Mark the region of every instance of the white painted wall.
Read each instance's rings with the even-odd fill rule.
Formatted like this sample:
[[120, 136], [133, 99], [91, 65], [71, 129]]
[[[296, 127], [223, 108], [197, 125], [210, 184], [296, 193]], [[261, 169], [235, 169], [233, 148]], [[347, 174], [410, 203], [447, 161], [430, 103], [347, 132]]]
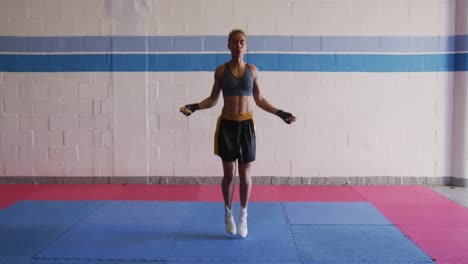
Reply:
[[[452, 147], [452, 166], [451, 175], [457, 178], [467, 180], [468, 178], [468, 115], [468, 76], [467, 72], [456, 72], [454, 78], [454, 89], [453, 93], [454, 99], [453, 124]], [[468, 1], [457, 0], [456, 5], [456, 30], [457, 34], [466, 34], [468, 31]]]
[[[71, 176], [85, 175], [110, 176], [220, 176], [222, 171], [218, 156], [213, 156], [213, 136], [222, 101], [213, 109], [198, 112], [187, 118], [178, 113], [178, 107], [186, 103], [200, 101], [209, 95], [213, 79], [213, 72], [77, 73], [4, 73], [0, 74], [0, 130], [1, 134], [0, 157], [0, 175]], [[253, 176], [401, 176], [442, 177], [451, 175], [452, 117], [454, 79], [459, 90], [466, 87], [466, 73], [439, 72], [405, 73], [261, 72], [263, 94], [275, 105], [297, 115], [299, 119], [293, 126], [284, 125], [278, 118], [259, 109], [255, 110], [258, 132], [257, 160], [253, 170]], [[466, 22], [466, 0], [401, 0], [397, 1], [377, 0], [325, 1], [297, 0], [261, 0], [257, 1], [193, 0], [126, 1], [122, 0], [1, 0], [0, 5], [0, 36], [24, 36], [189, 35], [226, 35], [233, 28], [244, 28], [249, 35], [360, 36], [440, 36], [468, 33], [467, 27], [457, 28], [454, 23]], [[465, 6], [465, 15], [455, 15], [455, 6]], [[456, 140], [466, 139], [466, 133]]]
[[467, 0], [353, 0], [349, 1], [339, 0], [259, 0], [255, 1], [243, 0], [195, 0], [191, 1], [179, 0], [71, 0], [2, 0], [0, 13], [1, 35], [24, 36], [49, 36], [64, 35], [68, 36], [99, 35], [225, 35], [232, 28], [245, 28], [250, 35], [340, 35], [363, 36], [422, 36], [454, 34], [454, 14], [455, 4], [462, 5]]

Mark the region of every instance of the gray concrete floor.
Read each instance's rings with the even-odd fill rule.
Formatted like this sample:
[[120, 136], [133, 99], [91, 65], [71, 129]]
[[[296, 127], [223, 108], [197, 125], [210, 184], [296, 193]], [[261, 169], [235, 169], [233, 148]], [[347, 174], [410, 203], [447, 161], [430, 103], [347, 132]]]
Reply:
[[468, 208], [468, 188], [466, 187], [461, 187], [441, 186], [436, 186], [438, 187], [433, 187], [431, 188], [448, 198], [462, 205], [467, 208]]

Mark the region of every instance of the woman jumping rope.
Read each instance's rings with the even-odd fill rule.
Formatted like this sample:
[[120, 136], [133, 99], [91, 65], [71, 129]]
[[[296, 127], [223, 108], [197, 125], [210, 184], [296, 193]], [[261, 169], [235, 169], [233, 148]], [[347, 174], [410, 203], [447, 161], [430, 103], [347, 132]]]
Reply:
[[[290, 113], [278, 109], [271, 105], [261, 94], [259, 83], [258, 71], [255, 66], [244, 61], [244, 55], [247, 49], [247, 37], [244, 31], [237, 29], [230, 31], [228, 38], [228, 47], [231, 53], [231, 60], [217, 67], [215, 71], [215, 80], [210, 96], [196, 104], [189, 104], [181, 107], [179, 111], [188, 116], [198, 110], [210, 108], [216, 105], [222, 90], [224, 101], [221, 115], [218, 119], [215, 136], [215, 154], [221, 156], [224, 174], [221, 185], [225, 206], [225, 223], [226, 231], [232, 235], [237, 234], [244, 239], [248, 235], [247, 218], [247, 207], [252, 186], [251, 167], [256, 155], [256, 146], [255, 125], [252, 113], [253, 99], [256, 105], [262, 109], [279, 117], [288, 124], [296, 121], [296, 117]], [[237, 231], [232, 209], [232, 201], [234, 189], [234, 179], [236, 172], [236, 159], [238, 163], [240, 200], [241, 208], [238, 220]]]

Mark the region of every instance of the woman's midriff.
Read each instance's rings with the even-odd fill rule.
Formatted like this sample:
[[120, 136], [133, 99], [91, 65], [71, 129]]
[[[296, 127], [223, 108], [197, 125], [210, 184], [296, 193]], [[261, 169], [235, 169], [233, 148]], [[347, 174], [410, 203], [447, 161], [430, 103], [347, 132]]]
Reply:
[[222, 110], [222, 114], [225, 115], [229, 116], [252, 112], [252, 107], [251, 96], [228, 96], [224, 97], [224, 105]]

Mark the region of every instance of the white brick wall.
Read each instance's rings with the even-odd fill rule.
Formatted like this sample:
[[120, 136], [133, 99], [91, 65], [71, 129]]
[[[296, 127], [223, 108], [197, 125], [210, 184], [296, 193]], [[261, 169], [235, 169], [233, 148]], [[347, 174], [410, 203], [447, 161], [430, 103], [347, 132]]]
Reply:
[[19, 160], [23, 162], [32, 162], [30, 163], [39, 162], [45, 162], [49, 161], [49, 157], [48, 146], [43, 146], [39, 145], [34, 147], [26, 146], [20, 146], [19, 149]]
[[468, 30], [468, 1], [466, 0], [460, 0], [456, 2], [456, 23], [455, 21], [456, 27], [455, 25], [456, 30], [456, 34], [467, 34]]
[[4, 132], [6, 131], [15, 132], [13, 131], [18, 131], [18, 117], [14, 115], [3, 115], [5, 116], [0, 116], [0, 131]]
[[60, 130], [56, 130], [58, 131], [35, 131], [34, 134], [34, 144], [36, 145], [51, 146], [63, 146], [64, 144], [64, 132]]
[[14, 132], [8, 131], [3, 133], [4, 139], [4, 146], [9, 147], [21, 146], [30, 147], [32, 146], [33, 138], [33, 136], [32, 131], [28, 131]]
[[[311, 175], [332, 176], [396, 176], [400, 175], [415, 176], [422, 174], [432, 176], [448, 175], [447, 155], [435, 155], [435, 153], [444, 153], [448, 143], [441, 138], [448, 134], [447, 128], [440, 118], [440, 114], [448, 118], [451, 105], [446, 86], [439, 83], [436, 79], [446, 74], [428, 73], [402, 75], [397, 73], [369, 74], [344, 73], [296, 74], [294, 81], [289, 81], [279, 73], [262, 73], [262, 77], [272, 83], [279, 82], [281, 87], [295, 87], [286, 98], [298, 98], [297, 103], [290, 103], [287, 109], [298, 115], [299, 121], [293, 126], [286, 126], [279, 119], [256, 108], [258, 147], [258, 175], [273, 176], [277, 174], [298, 176], [308, 174], [306, 164], [313, 163]], [[155, 134], [164, 139], [156, 140], [155, 155], [167, 162], [165, 171], [172, 171], [174, 158], [185, 160], [212, 159], [213, 132], [219, 109], [212, 109], [198, 112], [189, 118], [189, 127], [177, 127], [178, 117], [170, 122], [175, 106], [170, 102], [164, 101], [165, 107], [156, 108], [155, 112], [161, 112], [168, 108], [169, 113], [159, 121]], [[263, 86], [263, 93], [271, 102], [280, 107], [286, 105], [292, 100], [285, 100], [284, 93], [271, 92], [268, 86]], [[199, 98], [191, 100], [196, 101], [208, 96], [211, 88], [207, 86], [204, 93], [200, 91]], [[443, 166], [434, 171], [435, 163]], [[418, 157], [417, 162], [410, 162], [414, 157]], [[170, 92], [159, 91], [159, 95]], [[165, 133], [174, 130], [176, 134]], [[207, 75], [207, 84], [211, 78]], [[199, 169], [192, 169], [199, 173]]]
[[79, 84], [78, 86], [78, 90], [79, 98], [89, 98], [100, 99], [104, 99], [108, 97], [107, 85], [105, 84], [94, 84], [96, 85], [88, 84]]
[[78, 128], [78, 116], [70, 115], [50, 115], [49, 118], [49, 127], [51, 131], [55, 131], [60, 130], [58, 131], [67, 130], [77, 130]]
[[[456, 72], [454, 78], [454, 84], [453, 103], [456, 107], [453, 113], [453, 129], [451, 137], [443, 137], [443, 134], [438, 142], [451, 140], [452, 144], [451, 154], [452, 162], [452, 168], [451, 172], [454, 177], [468, 179], [468, 169], [466, 165], [468, 162], [468, 143], [466, 139], [468, 135], [468, 116], [466, 113], [468, 98], [467, 85], [468, 87], [468, 74], [465, 72]], [[436, 166], [436, 171], [439, 169]], [[440, 155], [442, 154], [438, 153], [436, 154]]]
[[63, 113], [63, 101], [61, 100], [56, 99], [52, 100], [43, 100], [39, 99], [34, 101], [34, 113], [37, 114], [47, 115], [48, 114], [58, 114]]
[[86, 116], [92, 116], [95, 112], [96, 103], [95, 101], [94, 103], [92, 99], [85, 99], [72, 98], [68, 99], [64, 99], [64, 114], [67, 115], [71, 115], [76, 114]]
[[19, 158], [19, 155], [18, 146], [12, 146], [2, 145], [1, 149], [0, 150], [0, 154], [1, 160], [7, 162], [7, 163], [14, 162], [18, 162]]
[[94, 146], [94, 136], [92, 132], [88, 131], [65, 131], [65, 145], [68, 146], [87, 146], [89, 147]]
[[47, 116], [33, 115], [24, 115], [20, 117], [20, 131], [25, 131], [44, 132], [48, 130], [48, 120]]
[[[146, 34], [175, 35], [226, 34], [229, 28], [238, 27], [245, 28], [251, 34], [343, 35], [399, 35], [406, 36], [447, 35], [456, 33], [453, 20], [455, 16], [455, 2], [460, 6], [456, 9], [466, 9], [466, 0], [432, 0], [420, 1], [400, 0], [396, 1], [376, 0], [328, 1], [297, 0], [293, 1], [274, 0], [240, 1], [223, 0], [219, 1], [196, 0], [192, 1], [179, 0], [143, 1], [80, 1], [76, 0], [64, 1], [38, 1], [34, 0], [22, 1], [4, 0], [1, 4], [0, 20], [4, 26], [0, 27], [0, 35], [34, 36], [47, 35], [137, 35]], [[462, 26], [467, 19], [459, 18]]]
[[65, 146], [61, 146], [59, 147], [50, 147], [49, 149], [49, 153], [51, 161], [54, 161], [58, 163], [64, 163], [62, 164], [68, 163], [72, 163], [78, 160], [78, 150], [76, 146], [69, 146], [71, 147]]
[[5, 99], [4, 102], [4, 110], [6, 114], [32, 114], [33, 110], [33, 102], [30, 100], [25, 100], [19, 101], [21, 100], [13, 100]]
[[8, 176], [28, 176], [35, 175], [33, 164], [29, 161], [24, 162], [16, 161], [8, 161], [8, 159], [5, 163], [5, 174]]
[[5, 99], [18, 98], [18, 87], [16, 84], [6, 83], [0, 85], [1, 89], [0, 90], [0, 97]]
[[[182, 104], [201, 101], [210, 94], [213, 81], [213, 72], [165, 72], [131, 73], [80, 72], [72, 73], [5, 73], [0, 78], [0, 122], [1, 144], [0, 175], [72, 176], [77, 175], [221, 176], [222, 171], [219, 159], [213, 155], [213, 134], [223, 101], [212, 109], [198, 112], [188, 119], [177, 111]], [[303, 73], [261, 72], [263, 94], [274, 105], [297, 115], [299, 119], [293, 126], [288, 126], [276, 117], [256, 108], [255, 115], [257, 125], [258, 157], [252, 174], [260, 176], [417, 176], [438, 177], [450, 175], [451, 127], [453, 73]], [[186, 35], [226, 35], [231, 28], [245, 28], [250, 35], [257, 35], [440, 36], [468, 33], [466, 16], [468, 1], [442, 0], [408, 1], [366, 0], [337, 1], [285, 0], [232, 1], [222, 0], [183, 0], [131, 1], [103, 0], [71, 1], [5, 0], [0, 2], [0, 36]], [[116, 2], [128, 4], [120, 9]]]
[[1, 89], [2, 114], [0, 116], [0, 132], [2, 136], [1, 153], [2, 175], [15, 176], [33, 175], [38, 176], [72, 176], [113, 175], [113, 161], [108, 149], [104, 152], [103, 148], [112, 146], [112, 133], [110, 129], [110, 120], [112, 120], [112, 109], [109, 96], [109, 83], [97, 83], [93, 73], [2, 73]]

